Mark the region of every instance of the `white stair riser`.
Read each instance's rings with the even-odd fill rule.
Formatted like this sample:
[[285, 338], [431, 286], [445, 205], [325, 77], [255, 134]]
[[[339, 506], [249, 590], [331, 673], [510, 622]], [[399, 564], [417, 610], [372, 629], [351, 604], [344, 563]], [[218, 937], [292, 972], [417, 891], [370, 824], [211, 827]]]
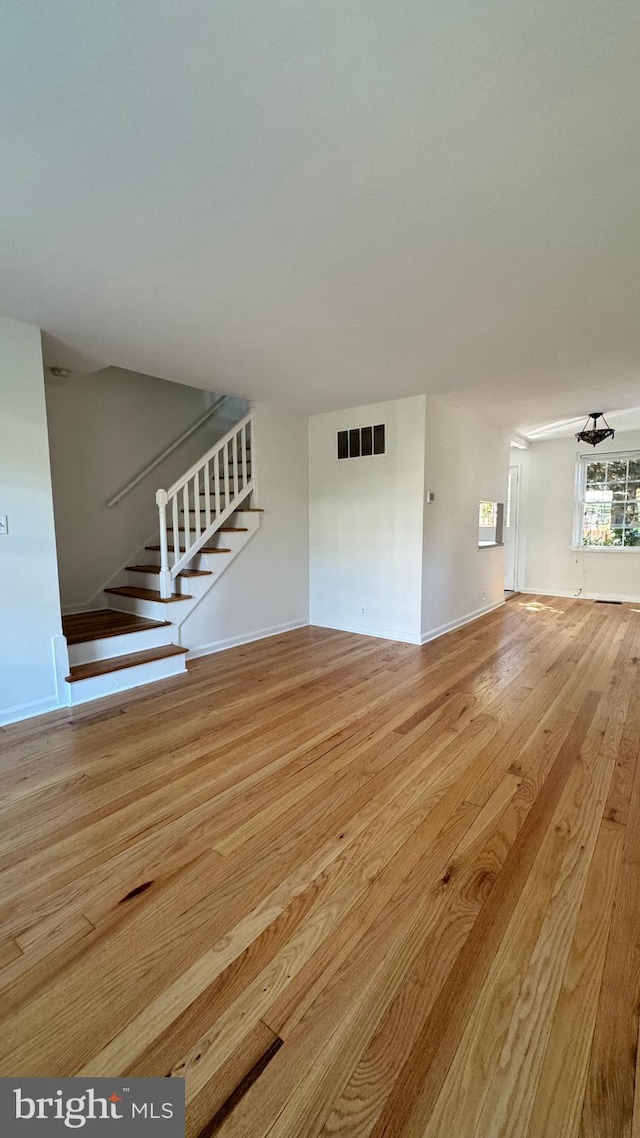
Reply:
[[[241, 478], [239, 479], [238, 494], [242, 494], [246, 488], [250, 486], [251, 480], [250, 476], [244, 483]], [[228, 488], [230, 498], [235, 496], [234, 486], [232, 477], [230, 475]], [[210, 485], [210, 497], [212, 508], [215, 500], [215, 488], [213, 482]], [[221, 480], [219, 489], [221, 498], [226, 496], [226, 489], [223, 480]], [[201, 493], [204, 498], [204, 491], [201, 486]], [[193, 497], [190, 498], [191, 502], [193, 502]], [[251, 491], [247, 489], [247, 494]]]
[[142, 651], [167, 644], [173, 643], [174, 630], [171, 626], [143, 630], [122, 635], [107, 637], [68, 646], [69, 662], [71, 666], [79, 664], [108, 659], [132, 652]]
[[[183, 595], [201, 596], [206, 589], [206, 584], [210, 584], [210, 578], [206, 577], [185, 578], [179, 577], [173, 582], [173, 592]], [[127, 571], [126, 576], [126, 585], [142, 588], [155, 590], [159, 590], [159, 574], [151, 572], [147, 573]]]
[[[261, 515], [256, 511], [239, 509], [231, 512], [221, 524], [225, 526], [243, 528], [257, 528]], [[225, 539], [230, 536], [233, 538], [233, 534], [226, 533], [215, 530], [213, 536], [209, 539], [212, 543], [216, 540], [221, 544], [226, 544]], [[179, 523], [180, 545], [184, 545], [184, 515], [180, 514]], [[190, 514], [190, 535], [193, 540], [195, 536], [195, 515]], [[168, 537], [169, 545], [173, 545], [171, 520], [168, 519]], [[201, 533], [205, 530], [205, 514], [201, 510]], [[215, 516], [211, 519], [215, 521]]]
[[[223, 481], [220, 481], [219, 492], [221, 500], [228, 498], [230, 500], [239, 496], [246, 495], [240, 500], [246, 504], [246, 499], [252, 493], [253, 487], [252, 479], [248, 478], [246, 482], [240, 481], [236, 492], [233, 481], [230, 477], [228, 489], [228, 493]], [[215, 488], [212, 482], [210, 488], [210, 507], [212, 511], [215, 509]], [[200, 490], [200, 508], [204, 510], [204, 491], [201, 485]], [[180, 497], [178, 500], [178, 508], [181, 513], [184, 506], [184, 502]], [[192, 509], [195, 504], [194, 496], [190, 495], [189, 500], [189, 505]], [[172, 506], [170, 511], [167, 516], [170, 521], [172, 514]]]
[[[239, 548], [238, 537], [245, 538], [247, 535], [234, 535], [229, 543], [219, 542], [220, 548], [229, 548], [232, 553], [220, 553], [208, 554], [200, 553], [195, 555], [187, 568], [202, 570], [215, 573], [217, 565], [233, 555], [234, 548]], [[140, 556], [141, 560], [144, 555], [144, 563], [160, 566], [160, 551], [146, 550]], [[156, 581], [158, 576], [154, 574]], [[154, 588], [159, 587], [155, 584]]]
[[[210, 510], [213, 518], [215, 516], [216, 510], [215, 495], [210, 498]], [[227, 496], [224, 491], [221, 491], [220, 500], [221, 498], [221, 509], [224, 509], [227, 500]], [[204, 516], [206, 512], [204, 503], [202, 500], [199, 505], [200, 509], [200, 513]], [[181, 520], [184, 516], [184, 508], [180, 505], [179, 512], [179, 517]], [[194, 504], [190, 503], [190, 512], [192, 518], [195, 514]], [[231, 491], [229, 501], [237, 496]], [[172, 515], [168, 517], [168, 524], [170, 527], [172, 520]], [[247, 490], [247, 499], [252, 490]], [[242, 504], [246, 504], [246, 499], [244, 499]], [[239, 492], [241, 494], [243, 489], [242, 487]]]
[[[207, 539], [208, 544], [227, 545], [226, 539], [229, 535], [222, 532], [214, 531], [213, 535]], [[184, 516], [181, 516], [178, 529], [178, 544], [182, 550], [184, 546], [186, 528], [184, 518]], [[195, 516], [190, 514], [189, 535], [191, 545], [198, 539], [195, 524]], [[207, 528], [206, 517], [203, 512], [201, 515], [200, 534], [204, 534]], [[170, 547], [174, 545], [174, 540], [172, 527], [168, 525], [168, 544]], [[221, 524], [226, 525], [233, 524], [233, 515], [228, 515], [223, 520]], [[215, 523], [215, 517], [211, 520]]]
[[161, 556], [160, 551], [151, 550], [145, 549], [139, 556], [140, 563], [160, 565]]
[[[128, 571], [126, 574], [126, 585], [155, 590], [159, 590], [159, 574], [149, 573], [132, 572]], [[174, 592], [186, 592], [186, 590], [182, 589], [176, 584], [173, 589]]]
[[[236, 550], [243, 546], [247, 538], [247, 534], [240, 532], [233, 534], [228, 532], [226, 533], [215, 533], [212, 538], [207, 540], [207, 545], [214, 548]], [[211, 565], [220, 554], [206, 554], [202, 553], [197, 555], [207, 559], [202, 565], [192, 567], [207, 568], [211, 568]]]
[[188, 608], [191, 602], [185, 601], [181, 602], [165, 603], [158, 601], [148, 601], [130, 597], [107, 595], [108, 608], [118, 611], [130, 613], [158, 621], [169, 620], [175, 622], [177, 615], [174, 611], [175, 607]]
[[66, 684], [70, 705], [74, 706], [80, 704], [145, 684], [168, 678], [186, 672], [186, 654], [180, 654], [83, 680]]
[[[231, 500], [237, 497], [231, 486], [228, 496], [223, 486], [220, 486], [220, 495], [221, 505], [223, 506], [227, 499]], [[214, 515], [216, 508], [215, 494], [212, 487], [210, 494], [210, 510]], [[246, 504], [246, 500], [252, 492], [252, 488], [248, 485], [246, 489], [246, 497], [241, 499], [242, 504]], [[184, 502], [179, 502], [178, 508], [179, 516], [182, 516], [184, 508]], [[199, 505], [200, 510], [204, 512], [205, 506], [203, 493]], [[245, 487], [241, 486], [238, 491], [238, 495], [245, 495]], [[190, 499], [189, 504], [190, 510], [194, 509], [195, 503], [193, 499]], [[172, 510], [166, 517], [169, 525], [172, 518]]]

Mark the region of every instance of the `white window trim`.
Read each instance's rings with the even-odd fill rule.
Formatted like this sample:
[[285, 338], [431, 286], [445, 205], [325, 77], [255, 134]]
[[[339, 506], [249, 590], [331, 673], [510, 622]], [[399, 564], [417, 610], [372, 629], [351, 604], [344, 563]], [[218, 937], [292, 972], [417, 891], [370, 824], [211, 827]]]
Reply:
[[[492, 548], [500, 548], [504, 546], [504, 531], [505, 509], [505, 503], [491, 499], [483, 499], [478, 503], [478, 507], [484, 503], [489, 502], [496, 507], [495, 512], [495, 525], [491, 526], [483, 526], [478, 523], [478, 542], [477, 546], [478, 550], [482, 550]], [[485, 541], [481, 541], [479, 537], [480, 532], [483, 528], [495, 530], [495, 537]], [[503, 540], [497, 540], [499, 535]]]
[[640, 450], [627, 450], [611, 452], [593, 452], [580, 454], [577, 460], [575, 482], [573, 535], [571, 550], [576, 552], [606, 554], [635, 554], [640, 553], [640, 546], [591, 546], [582, 544], [582, 531], [584, 502], [586, 487], [586, 471], [588, 462], [601, 461], [613, 461], [630, 458], [640, 458]]

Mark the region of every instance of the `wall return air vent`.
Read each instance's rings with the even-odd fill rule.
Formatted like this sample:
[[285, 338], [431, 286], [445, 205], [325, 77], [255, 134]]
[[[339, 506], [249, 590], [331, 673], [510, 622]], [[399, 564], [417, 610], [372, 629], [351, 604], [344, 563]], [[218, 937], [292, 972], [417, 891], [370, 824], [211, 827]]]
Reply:
[[357, 428], [337, 431], [337, 460], [383, 455], [386, 453], [386, 436], [385, 423]]

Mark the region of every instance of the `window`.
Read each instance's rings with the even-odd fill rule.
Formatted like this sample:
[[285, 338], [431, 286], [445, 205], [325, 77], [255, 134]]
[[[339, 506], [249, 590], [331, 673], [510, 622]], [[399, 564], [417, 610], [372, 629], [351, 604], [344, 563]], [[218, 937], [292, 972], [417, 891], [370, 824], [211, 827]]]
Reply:
[[581, 458], [578, 485], [578, 507], [574, 545], [593, 548], [621, 548], [640, 547], [640, 452], [612, 455], [598, 459]]
[[478, 548], [503, 545], [503, 529], [504, 507], [503, 503], [492, 501], [481, 501], [479, 505], [478, 524]]
[[384, 455], [386, 451], [385, 424], [379, 424], [373, 426], [369, 426], [347, 430], [337, 431], [337, 459], [341, 459], [366, 457], [374, 455]]

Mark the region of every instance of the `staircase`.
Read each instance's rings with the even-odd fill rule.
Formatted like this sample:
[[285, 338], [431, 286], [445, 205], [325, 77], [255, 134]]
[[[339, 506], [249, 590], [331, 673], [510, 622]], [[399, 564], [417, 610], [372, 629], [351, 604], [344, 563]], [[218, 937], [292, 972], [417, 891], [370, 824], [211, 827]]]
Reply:
[[255, 488], [255, 460], [252, 413], [248, 414], [167, 490], [157, 490], [158, 532], [104, 590], [106, 608], [63, 616], [63, 629], [67, 642], [70, 669], [65, 681], [67, 702], [73, 705], [185, 672], [188, 647], [181, 644], [180, 627], [259, 528], [262, 510], [252, 505]]

